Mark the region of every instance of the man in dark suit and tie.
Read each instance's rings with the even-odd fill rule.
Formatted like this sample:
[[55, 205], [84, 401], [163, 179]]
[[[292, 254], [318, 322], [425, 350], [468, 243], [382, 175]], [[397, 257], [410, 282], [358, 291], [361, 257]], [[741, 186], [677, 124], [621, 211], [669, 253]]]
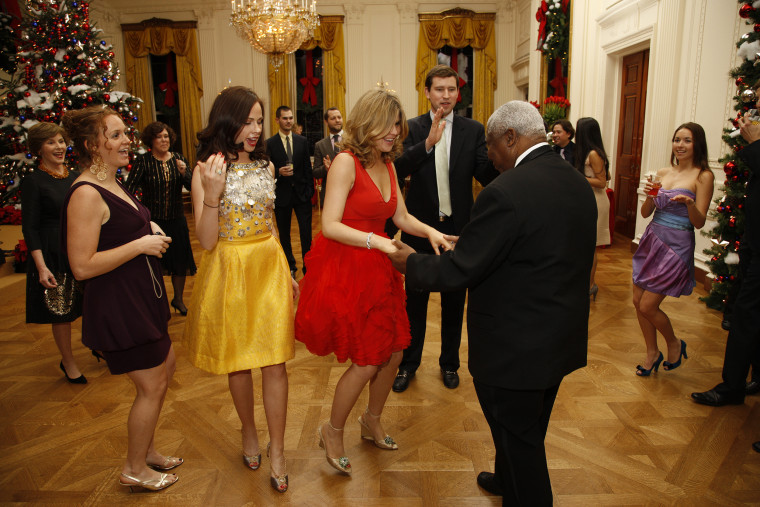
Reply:
[[[404, 143], [404, 153], [394, 162], [400, 179], [410, 176], [406, 205], [410, 213], [421, 221], [446, 234], [457, 235], [469, 219], [473, 202], [472, 183], [474, 178], [485, 186], [498, 175], [487, 158], [484, 129], [477, 121], [454, 114], [453, 110], [459, 93], [459, 76], [450, 66], [438, 65], [426, 75], [425, 92], [431, 107], [429, 112], [408, 121], [409, 134]], [[466, 289], [441, 293], [441, 350], [439, 364], [444, 385], [453, 389], [459, 385], [458, 369], [460, 365], [459, 355]], [[394, 392], [404, 392], [420, 365], [425, 337], [429, 291], [407, 288], [407, 312], [411, 327], [411, 344], [405, 351], [393, 387]], [[419, 252], [434, 253], [426, 239], [402, 233], [402, 240]]]
[[322, 179], [322, 187], [320, 193], [320, 203], [323, 204], [326, 189], [327, 173], [332, 160], [340, 150], [339, 145], [342, 140], [343, 130], [343, 122], [340, 110], [336, 107], [331, 107], [325, 112], [324, 117], [325, 122], [328, 128], [328, 135], [315, 144], [313, 174], [314, 178]]
[[[275, 216], [281, 243], [294, 279], [297, 271], [296, 262], [292, 250], [290, 235], [291, 219], [294, 210], [297, 219], [303, 257], [311, 248], [311, 226], [312, 208], [311, 201], [314, 191], [312, 170], [306, 137], [292, 133], [294, 118], [292, 110], [287, 106], [279, 106], [276, 111], [276, 119], [279, 125], [279, 132], [266, 140], [267, 152], [275, 168], [276, 185], [275, 192]], [[304, 264], [303, 270], [304, 274], [306, 269]]]
[[479, 485], [491, 493], [502, 495], [504, 505], [552, 505], [552, 494], [543, 442], [554, 402], [563, 376], [586, 365], [589, 309], [588, 284], [595, 249], [597, 209], [594, 195], [584, 176], [559, 157], [546, 142], [543, 120], [533, 105], [514, 100], [500, 107], [488, 120], [488, 155], [501, 175], [482, 191], [473, 207], [471, 221], [464, 227], [454, 250], [438, 256], [415, 254], [409, 247], [396, 241], [399, 251], [390, 255], [395, 267], [406, 274], [406, 287], [435, 291], [469, 289], [468, 317], [469, 367], [481, 407], [492, 432], [496, 452], [495, 473], [483, 472], [476, 478]]
[[[713, 406], [736, 405], [743, 404], [745, 396], [755, 390], [746, 382], [752, 360], [757, 358], [760, 347], [760, 124], [755, 124], [748, 113], [738, 120], [741, 135], [749, 145], [737, 153], [739, 157], [751, 170], [745, 193], [744, 208], [745, 212], [744, 231], [740, 241], [739, 255], [740, 259], [739, 265], [741, 285], [736, 296], [725, 352], [722, 373], [722, 382], [706, 392], [695, 392], [690, 395], [696, 403]], [[760, 440], [752, 445], [756, 451], [760, 453]], [[760, 97], [760, 82], [755, 90]], [[757, 374], [753, 367], [753, 377]], [[760, 98], [756, 102], [760, 105]]]
[[571, 122], [566, 119], [562, 119], [554, 122], [551, 127], [552, 137], [554, 144], [554, 150], [564, 159], [573, 166], [575, 166], [574, 151], [575, 153], [575, 144], [572, 140], [574, 136], [575, 132]]

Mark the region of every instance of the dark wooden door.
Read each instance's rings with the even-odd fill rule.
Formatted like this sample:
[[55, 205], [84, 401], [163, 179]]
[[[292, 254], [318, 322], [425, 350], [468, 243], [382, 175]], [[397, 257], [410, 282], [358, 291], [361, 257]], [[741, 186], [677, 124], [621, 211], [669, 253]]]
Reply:
[[649, 49], [623, 57], [623, 74], [621, 90], [621, 100], [616, 161], [615, 192], [615, 231], [630, 238], [634, 238], [637, 207], [637, 191], [639, 183], [645, 110], [649, 53]]

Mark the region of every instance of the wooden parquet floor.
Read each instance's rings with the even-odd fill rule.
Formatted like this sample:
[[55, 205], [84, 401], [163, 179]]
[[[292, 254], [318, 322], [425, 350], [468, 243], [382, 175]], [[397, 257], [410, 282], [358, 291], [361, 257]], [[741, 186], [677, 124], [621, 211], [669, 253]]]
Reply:
[[[181, 482], [164, 492], [131, 494], [116, 483], [126, 448], [126, 418], [134, 396], [132, 384], [123, 376], [112, 376], [79, 342], [80, 322], [75, 323], [75, 356], [89, 382], [85, 387], [66, 383], [56, 363], [60, 360], [48, 326], [24, 324], [24, 285], [21, 279], [2, 290], [0, 313], [0, 502], [4, 505], [149, 505], [458, 506], [495, 506], [502, 501], [479, 489], [474, 480], [480, 470], [493, 470], [494, 448], [467, 369], [467, 338], [462, 341], [461, 387], [451, 391], [441, 385], [438, 369], [440, 300], [432, 298], [423, 364], [405, 394], [391, 393], [384, 415], [385, 427], [401, 446], [398, 452], [383, 451], [362, 440], [356, 419], [366, 404], [366, 389], [345, 429], [346, 451], [355, 469], [352, 478], [339, 475], [327, 465], [315, 434], [319, 422], [327, 418], [336, 382], [346, 367], [331, 357], [314, 357], [298, 342], [295, 359], [287, 364], [290, 384], [286, 441], [290, 490], [282, 496], [269, 487], [267, 458], [256, 473], [243, 467], [238, 421], [224, 377], [207, 374], [188, 364], [181, 340], [185, 318], [175, 315], [169, 323], [179, 363], [155, 435], [161, 452], [184, 457], [186, 463], [177, 470]], [[720, 315], [698, 301], [702, 288], [689, 297], [668, 298], [662, 306], [671, 317], [678, 336], [688, 341], [689, 358], [681, 368], [640, 379], [634, 375], [634, 366], [643, 360], [644, 347], [631, 301], [631, 270], [629, 240], [617, 237], [612, 248], [599, 251], [598, 298], [591, 306], [588, 366], [568, 376], [561, 386], [546, 439], [548, 458], [556, 505], [760, 505], [760, 455], [751, 449], [751, 443], [760, 439], [760, 396], [748, 397], [745, 405], [716, 408], [691, 403], [689, 392], [708, 389], [719, 381], [726, 336], [720, 328]], [[254, 372], [256, 415], [262, 448], [268, 440], [260, 389], [260, 372]], [[194, 285], [192, 276], [186, 286], [186, 301]], [[319, 230], [319, 217], [315, 210], [314, 230]], [[298, 249], [297, 230], [293, 227], [294, 246]]]

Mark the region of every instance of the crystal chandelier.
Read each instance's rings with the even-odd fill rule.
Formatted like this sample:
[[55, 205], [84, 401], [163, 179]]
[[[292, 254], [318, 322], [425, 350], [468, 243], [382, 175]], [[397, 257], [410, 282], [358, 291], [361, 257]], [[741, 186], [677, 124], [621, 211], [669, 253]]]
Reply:
[[231, 9], [230, 24], [235, 28], [239, 36], [247, 40], [256, 51], [271, 56], [271, 62], [276, 71], [284, 60], [283, 55], [292, 53], [299, 48], [301, 44], [313, 36], [313, 30], [319, 26], [319, 20], [316, 10], [316, 0], [231, 0]]

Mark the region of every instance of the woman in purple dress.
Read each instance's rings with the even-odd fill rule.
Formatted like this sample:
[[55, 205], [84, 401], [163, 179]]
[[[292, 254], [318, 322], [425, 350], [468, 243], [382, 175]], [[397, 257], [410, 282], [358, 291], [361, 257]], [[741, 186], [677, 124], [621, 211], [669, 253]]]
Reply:
[[182, 464], [183, 459], [161, 455], [154, 447], [154, 432], [169, 382], [175, 367], [175, 358], [168, 332], [169, 309], [159, 261], [171, 241], [155, 223], [150, 221], [150, 213], [116, 180], [116, 171], [129, 163], [130, 140], [120, 117], [110, 107], [95, 106], [65, 113], [63, 124], [74, 144], [74, 149], [84, 169], [71, 188], [63, 204], [62, 251], [67, 252], [71, 269], [77, 280], [86, 280], [84, 292], [82, 334], [84, 344], [95, 350], [101, 351], [112, 374], [126, 374], [136, 387], [136, 397], [127, 420], [128, 437], [127, 458], [121, 470], [120, 484], [131, 489], [136, 486], [151, 490], [163, 489], [177, 482], [177, 475], [164, 473]]
[[641, 209], [642, 216], [647, 219], [654, 211], [654, 216], [643, 235], [633, 259], [633, 301], [647, 348], [646, 358], [643, 364], [637, 366], [636, 375], [649, 376], [653, 370], [657, 371], [664, 357], [657, 344], [657, 331], [661, 333], [667, 343], [667, 358], [662, 365], [666, 371], [680, 367], [682, 357], [687, 358], [685, 341], [676, 338], [673, 328], [668, 317], [659, 307], [665, 296], [690, 295], [695, 285], [694, 272], [695, 228], [703, 228], [713, 192], [714, 177], [708, 165], [707, 145], [703, 128], [695, 123], [687, 122], [677, 128], [672, 139], [671, 167], [662, 168], [656, 173], [662, 186], [658, 192], [655, 183], [647, 181], [644, 188], [646, 199]]

